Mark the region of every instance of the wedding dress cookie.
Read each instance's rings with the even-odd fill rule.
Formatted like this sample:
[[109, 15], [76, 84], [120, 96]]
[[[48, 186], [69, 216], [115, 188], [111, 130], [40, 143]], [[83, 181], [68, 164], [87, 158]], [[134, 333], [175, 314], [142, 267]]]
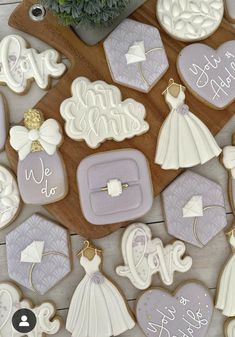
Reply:
[[104, 337], [117, 336], [134, 327], [135, 323], [122, 296], [116, 287], [104, 276], [100, 270], [101, 258], [101, 251], [90, 246], [90, 244], [87, 240], [85, 243], [85, 248], [78, 254], [81, 256], [80, 263], [85, 270], [86, 273], [84, 277], [77, 287], [71, 301], [66, 324], [66, 329], [71, 332], [73, 337]]
[[161, 165], [162, 169], [172, 169], [176, 170], [180, 168], [187, 168], [195, 166], [199, 164], [203, 164], [220, 154], [221, 150], [217, 144], [213, 136], [205, 124], [190, 111], [188, 106], [185, 103], [185, 88], [181, 85], [176, 84], [173, 80], [170, 80], [170, 84], [163, 93], [165, 95], [165, 99], [171, 110], [164, 122], [159, 133], [155, 161], [155, 163]]
[[208, 331], [212, 317], [214, 305], [208, 289], [202, 284], [196, 281], [193, 281], [180, 286], [173, 295], [161, 288], [150, 289], [141, 295], [137, 302], [136, 311], [137, 320], [142, 330], [147, 337], [171, 337], [175, 336], [179, 337], [184, 336], [205, 337]]
[[29, 299], [22, 299], [22, 293], [13, 283], [3, 282], [0, 285], [0, 335], [3, 337], [31, 337], [35, 336], [39, 337], [43, 337], [47, 335], [54, 335], [60, 330], [61, 322], [60, 317], [55, 316], [55, 306], [48, 302], [43, 302], [41, 305], [34, 307]]
[[235, 227], [228, 233], [229, 237], [229, 242], [231, 246], [232, 250], [232, 255], [228, 262], [227, 263], [221, 275], [220, 280], [218, 286], [217, 299], [216, 304], [216, 308], [222, 311], [223, 315], [229, 317], [234, 317], [235, 315], [235, 291], [234, 287], [235, 269]]
[[0, 166], [0, 229], [4, 228], [5, 227], [14, 221], [18, 214], [20, 209], [20, 196], [17, 184], [15, 178], [11, 172], [7, 169], [1, 165]]
[[232, 145], [226, 146], [224, 147], [222, 152], [221, 159], [222, 163], [227, 170], [229, 174], [228, 175], [228, 183], [229, 201], [234, 215], [235, 213], [235, 134], [233, 134], [232, 141]]
[[134, 286], [139, 289], [147, 289], [151, 284], [153, 274], [159, 273], [164, 284], [169, 285], [173, 284], [174, 271], [182, 272], [186, 272], [192, 267], [192, 261], [191, 257], [183, 257], [186, 248], [183, 242], [177, 241], [164, 247], [162, 241], [158, 238], [152, 239], [152, 234], [149, 226], [141, 223], [137, 223], [129, 226], [125, 231], [122, 240], [122, 253], [125, 265], [117, 267], [116, 271], [119, 276], [128, 277]]
[[235, 100], [235, 41], [231, 40], [224, 43], [216, 50], [205, 44], [198, 43], [187, 46], [181, 51], [178, 57], [177, 66], [179, 74], [182, 80], [194, 96], [211, 107], [220, 110], [224, 109]]
[[45, 218], [37, 214], [34, 214], [6, 235], [7, 266], [9, 277], [14, 281], [23, 286], [41, 295], [44, 295], [55, 286], [71, 272], [70, 249], [70, 244], [67, 230], [53, 221]]
[[23, 200], [26, 204], [32, 204], [43, 205], [56, 202], [64, 198], [68, 191], [67, 177], [64, 164], [61, 156], [57, 148], [62, 144], [62, 135], [60, 126], [56, 120], [50, 119], [44, 121], [42, 113], [35, 109], [31, 109], [24, 113], [24, 126], [15, 126], [10, 129], [10, 144], [19, 153], [19, 159], [17, 172], [19, 189]]
[[9, 126], [7, 113], [5, 97], [0, 93], [0, 152], [4, 150], [6, 140]]
[[189, 42], [190, 41], [196, 41], [205, 39], [214, 33], [219, 26], [223, 18], [224, 8], [223, 0], [176, 0], [157, 0], [157, 17], [159, 22], [165, 31], [174, 38], [180, 40]]
[[65, 119], [65, 131], [69, 137], [77, 141], [84, 140], [90, 148], [96, 148], [100, 146], [102, 142], [109, 139], [113, 139], [120, 142], [127, 138], [129, 138], [146, 133], [149, 129], [148, 123], [144, 120], [146, 114], [145, 107], [141, 104], [132, 99], [127, 99], [122, 101], [121, 93], [119, 89], [102, 81], [90, 82], [86, 77], [79, 77], [72, 82], [72, 97], [62, 102], [60, 109], [61, 116]]
[[235, 23], [235, 1], [233, 0], [225, 0], [225, 8], [226, 18], [227, 18], [229, 22], [234, 23]]
[[0, 83], [5, 84], [13, 91], [18, 94], [22, 94], [27, 91], [30, 81], [34, 80], [41, 89], [48, 89], [50, 82], [50, 78], [58, 78], [65, 72], [66, 68], [63, 63], [57, 63], [59, 59], [59, 55], [57, 51], [53, 49], [47, 50], [39, 54], [34, 48], [27, 48], [27, 43], [21, 36], [15, 35], [8, 35], [1, 40], [0, 45]]

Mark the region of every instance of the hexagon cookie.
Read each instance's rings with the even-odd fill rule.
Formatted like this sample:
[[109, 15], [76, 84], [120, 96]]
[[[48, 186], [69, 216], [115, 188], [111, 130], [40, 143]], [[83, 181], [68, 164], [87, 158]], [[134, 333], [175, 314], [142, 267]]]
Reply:
[[213, 181], [191, 171], [186, 171], [171, 183], [162, 193], [162, 198], [166, 224], [169, 234], [179, 239], [187, 242], [198, 247], [202, 247], [204, 246], [227, 225], [226, 213], [223, 194], [221, 186]]
[[160, 34], [157, 28], [130, 19], [126, 19], [111, 33], [104, 43], [104, 48], [107, 60], [111, 73], [112, 78], [114, 82], [127, 86], [146, 93], [150, 91], [153, 87], [165, 73], [169, 66], [168, 60]]
[[43, 295], [47, 292], [66, 276], [71, 271], [71, 267], [69, 243], [69, 238], [67, 230], [53, 222], [42, 217], [40, 215], [34, 214], [13, 231], [6, 236], [7, 260], [9, 277], [21, 285], [33, 291], [35, 291]]

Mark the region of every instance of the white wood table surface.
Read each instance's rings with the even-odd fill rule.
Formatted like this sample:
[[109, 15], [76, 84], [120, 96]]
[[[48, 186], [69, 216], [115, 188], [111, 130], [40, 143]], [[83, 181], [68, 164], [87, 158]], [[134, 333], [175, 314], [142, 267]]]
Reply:
[[[215, 294], [218, 276], [223, 266], [230, 255], [230, 248], [223, 232], [218, 235], [204, 248], [200, 249], [187, 244], [187, 254], [193, 258], [193, 267], [188, 273], [184, 274], [176, 273], [174, 284], [170, 289], [174, 289], [183, 281], [194, 279], [204, 282], [210, 289], [213, 297]], [[103, 248], [104, 254], [103, 269], [106, 275], [115, 281], [125, 295], [131, 308], [134, 310], [136, 299], [140, 292], [132, 286], [128, 279], [118, 277], [115, 273], [115, 267], [122, 263], [121, 248], [121, 238], [124, 229], [121, 229], [107, 237], [94, 242], [97, 246]], [[22, 289], [25, 296], [31, 298], [36, 305], [46, 300], [50, 300], [54, 302], [58, 310], [58, 314], [66, 319], [69, 304], [73, 293], [77, 285], [84, 275], [83, 270], [74, 254], [73, 272], [44, 296], [40, 296], [26, 289]], [[9, 107], [11, 124], [17, 123], [22, 119], [24, 110], [32, 107], [45, 93], [34, 84], [26, 96], [19, 96], [11, 92], [7, 87], [1, 86], [0, 90], [7, 98]], [[0, 282], [8, 280], [5, 239], [6, 234], [11, 231], [32, 214], [36, 212], [52, 217], [41, 207], [24, 206], [19, 216], [15, 222], [5, 229], [0, 232]], [[8, 26], [8, 17], [20, 1], [10, 0], [0, 0], [0, 40], [6, 35], [14, 33], [18, 33], [26, 38], [34, 48], [42, 51], [47, 47], [46, 44], [26, 34], [17, 31]], [[220, 164], [218, 159], [214, 159], [205, 165], [192, 169], [197, 172], [220, 183], [223, 188], [226, 202], [226, 208], [228, 220], [228, 225], [230, 225], [233, 219], [228, 201], [227, 190], [227, 173]], [[140, 220], [149, 224], [152, 230], [153, 236], [157, 236], [163, 239], [164, 245], [173, 239], [168, 235], [164, 225], [160, 201], [159, 197], [155, 199], [154, 205], [150, 213]], [[224, 317], [215, 309], [212, 323], [207, 337], [222, 337]], [[231, 136], [235, 129], [235, 117], [233, 117], [221, 132], [217, 136], [217, 140], [219, 145], [223, 146], [231, 143]], [[82, 247], [84, 239], [76, 234], [71, 233], [71, 240], [73, 253]], [[142, 337], [143, 334], [137, 325], [133, 330], [127, 332], [121, 336], [129, 336]], [[0, 153], [0, 163], [9, 165], [5, 153]], [[55, 337], [66, 337], [71, 335], [63, 328]], [[160, 278], [154, 275], [152, 286], [157, 286], [162, 285]]]

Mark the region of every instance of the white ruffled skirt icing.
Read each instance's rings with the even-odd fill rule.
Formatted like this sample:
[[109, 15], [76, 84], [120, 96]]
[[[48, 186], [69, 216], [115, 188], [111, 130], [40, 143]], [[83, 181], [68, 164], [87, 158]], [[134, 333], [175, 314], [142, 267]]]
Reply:
[[88, 275], [86, 275], [78, 286], [74, 294], [71, 302], [66, 325], [67, 330], [72, 333], [72, 337], [103, 337], [116, 336], [135, 326], [135, 323], [128, 311], [124, 300], [115, 286], [110, 281], [105, 278], [103, 283], [99, 284], [94, 283]]
[[163, 169], [174, 169], [191, 167], [196, 165], [205, 163], [214, 157], [219, 155], [221, 151], [210, 131], [201, 120], [196, 117], [193, 113], [189, 112], [185, 114], [182, 114], [173, 109], [166, 119], [160, 131], [157, 148], [157, 151], [155, 161], [157, 164], [161, 165]]
[[234, 317], [235, 315], [235, 256], [234, 254], [227, 264], [222, 274], [219, 286], [219, 290], [217, 298], [216, 308], [222, 311], [224, 316], [230, 317]]

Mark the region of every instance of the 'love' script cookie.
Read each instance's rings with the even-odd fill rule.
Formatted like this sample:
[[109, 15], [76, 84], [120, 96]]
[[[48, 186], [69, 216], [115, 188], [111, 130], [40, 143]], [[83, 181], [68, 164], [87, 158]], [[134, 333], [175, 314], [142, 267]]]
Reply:
[[220, 46], [217, 50], [215, 50], [204, 44], [193, 44], [186, 47], [182, 50], [178, 58], [178, 71], [181, 78], [194, 95], [210, 106], [217, 109], [223, 109], [235, 100], [235, 41], [228, 41]]
[[188, 336], [199, 337], [205, 337], [209, 327], [213, 312], [213, 304], [212, 299], [207, 288], [197, 282], [191, 282], [185, 284], [176, 291], [175, 295], [172, 295], [163, 289], [159, 288], [148, 290], [139, 298], [136, 309], [137, 320], [145, 335], [149, 337], [184, 337]]

